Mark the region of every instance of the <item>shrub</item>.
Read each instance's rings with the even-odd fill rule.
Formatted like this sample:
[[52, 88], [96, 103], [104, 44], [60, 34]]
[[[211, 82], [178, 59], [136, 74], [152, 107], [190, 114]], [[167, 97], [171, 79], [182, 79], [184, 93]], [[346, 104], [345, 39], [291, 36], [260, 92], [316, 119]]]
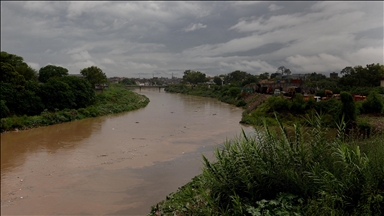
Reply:
[[241, 107], [246, 105], [246, 102], [242, 99], [240, 100], [236, 103], [237, 108], [238, 107]]
[[365, 113], [381, 113], [383, 109], [383, 101], [380, 95], [375, 91], [371, 91], [368, 96], [367, 98], [362, 105], [364, 114]]
[[290, 104], [290, 108], [289, 110], [295, 113], [303, 113], [305, 110], [306, 106], [306, 102], [305, 102], [302, 94], [296, 94], [296, 96], [295, 96]]
[[354, 100], [351, 94], [347, 92], [341, 92], [340, 95], [340, 99], [342, 104], [341, 109], [341, 111], [339, 115], [339, 119], [341, 119], [343, 115], [344, 117], [344, 119], [347, 124], [351, 123], [356, 121], [356, 117], [357, 113], [356, 112], [356, 108]]
[[228, 93], [231, 97], [235, 98], [241, 93], [241, 89], [238, 87], [231, 87], [228, 91]]
[[290, 101], [280, 96], [276, 96], [278, 97], [269, 97], [266, 102], [267, 102], [267, 106], [266, 104], [268, 111], [266, 112], [270, 113], [275, 112], [288, 111], [290, 107]]

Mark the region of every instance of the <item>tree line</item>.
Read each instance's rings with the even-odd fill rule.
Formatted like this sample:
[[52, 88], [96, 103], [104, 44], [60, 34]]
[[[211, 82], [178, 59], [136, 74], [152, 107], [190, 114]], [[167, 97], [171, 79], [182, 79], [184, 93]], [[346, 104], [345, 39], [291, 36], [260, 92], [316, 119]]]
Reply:
[[[314, 72], [306, 74], [306, 78], [302, 82], [309, 87], [326, 88], [330, 88], [338, 92], [342, 90], [349, 91], [359, 87], [375, 87], [380, 86], [380, 79], [384, 79], [384, 65], [377, 63], [373, 64], [368, 64], [364, 67], [360, 65], [354, 67], [348, 66], [341, 70], [340, 73], [343, 76], [339, 78], [328, 78], [323, 74]], [[231, 83], [240, 86], [244, 86], [251, 83], [257, 83], [261, 80], [269, 79], [270, 80], [277, 80], [278, 77], [282, 75], [291, 75], [291, 70], [282, 66], [280, 66], [275, 73], [271, 73], [265, 72], [258, 75], [253, 75], [245, 71], [237, 70], [225, 75], [221, 75], [213, 77], [213, 82], [218, 85], [228, 84]], [[185, 70], [183, 77], [183, 82], [194, 84], [206, 82], [209, 81], [205, 74], [199, 71]]]
[[105, 74], [100, 68], [93, 66], [82, 69], [79, 73], [84, 77], [69, 76], [67, 69], [60, 66], [50, 65], [41, 68], [38, 72], [27, 64], [22, 57], [2, 51], [0, 63], [0, 100], [1, 118], [17, 115], [37, 115], [45, 110], [52, 111], [66, 109], [76, 109], [83, 108], [90, 105], [94, 102], [95, 96], [94, 86], [98, 84], [102, 84], [107, 82], [107, 78]]

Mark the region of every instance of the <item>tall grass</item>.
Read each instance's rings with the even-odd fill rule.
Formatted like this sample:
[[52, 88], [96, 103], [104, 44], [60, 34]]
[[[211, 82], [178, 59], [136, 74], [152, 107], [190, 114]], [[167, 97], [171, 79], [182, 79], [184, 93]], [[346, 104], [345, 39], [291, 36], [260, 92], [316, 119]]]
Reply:
[[[316, 114], [307, 120], [313, 127], [307, 129], [298, 125], [294, 125], [294, 132], [289, 134], [278, 118], [279, 132], [271, 131], [266, 123], [264, 129], [251, 136], [242, 135], [224, 143], [223, 147], [215, 151], [216, 161], [212, 162], [203, 156], [204, 165], [203, 173], [193, 181], [194, 190], [189, 198], [180, 199], [179, 194], [184, 194], [184, 190], [170, 196], [180, 204], [184, 201], [195, 204], [195, 208], [184, 208], [184, 215], [308, 215], [384, 215], [384, 148], [383, 137], [364, 142], [358, 141], [351, 141], [344, 136], [345, 123], [339, 123], [337, 137], [327, 138], [327, 130], [324, 126], [322, 116]], [[175, 208], [172, 213], [180, 211]]]

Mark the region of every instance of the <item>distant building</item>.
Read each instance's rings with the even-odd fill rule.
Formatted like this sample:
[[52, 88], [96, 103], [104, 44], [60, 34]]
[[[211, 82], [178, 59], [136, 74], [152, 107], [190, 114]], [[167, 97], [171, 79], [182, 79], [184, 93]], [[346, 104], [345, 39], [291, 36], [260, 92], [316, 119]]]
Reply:
[[380, 84], [381, 87], [384, 87], [384, 77], [381, 77]]
[[338, 75], [339, 74], [335, 72], [331, 72], [333, 73], [330, 73], [330, 78], [336, 79], [339, 78]]

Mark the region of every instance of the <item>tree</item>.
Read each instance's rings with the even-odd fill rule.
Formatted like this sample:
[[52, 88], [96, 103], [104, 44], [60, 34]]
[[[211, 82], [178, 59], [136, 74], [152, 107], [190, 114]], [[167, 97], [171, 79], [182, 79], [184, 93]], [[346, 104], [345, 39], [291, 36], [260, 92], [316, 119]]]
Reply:
[[44, 106], [41, 99], [38, 94], [39, 90], [38, 82], [30, 80], [26, 82], [22, 88], [18, 88], [18, 87], [9, 83], [0, 82], [0, 91], [1, 89], [0, 100], [4, 100], [6, 105], [9, 110], [9, 116], [14, 114], [19, 115], [36, 115], [42, 112], [44, 108]]
[[94, 88], [97, 83], [99, 85], [107, 83], [107, 78], [104, 72], [99, 68], [95, 66], [90, 66], [92, 67], [85, 68], [80, 71], [80, 75], [81, 73], [85, 78], [92, 86]]
[[344, 68], [340, 73], [344, 75], [338, 80], [338, 84], [345, 87], [372, 87], [379, 86], [380, 84], [380, 77], [384, 77], [384, 66], [378, 63], [376, 64], [368, 64], [365, 68], [359, 65], [352, 68], [353, 67], [348, 67]]
[[17, 66], [18, 65], [23, 64], [24, 61], [22, 57], [12, 54], [10, 54], [4, 51], [1, 51], [1, 55], [0, 53], [1, 58], [1, 62], [7, 63], [13, 66]]
[[26, 65], [16, 66], [15, 68], [18, 73], [23, 76], [24, 76], [25, 80], [37, 80], [38, 78], [38, 72], [36, 70], [25, 64]]
[[202, 83], [206, 81], [206, 74], [202, 73], [198, 71], [186, 70], [184, 73], [183, 77], [183, 81], [186, 82], [188, 82], [192, 84]]
[[248, 74], [246, 78], [243, 80], [241, 84], [243, 85], [241, 86], [244, 86], [252, 83], [256, 83], [258, 82], [258, 78], [257, 80], [256, 76], [249, 74]]
[[267, 72], [260, 74], [259, 77], [260, 80], [264, 80], [269, 78], [269, 73]]
[[133, 79], [128, 78], [124, 78], [121, 82], [122, 84], [129, 85], [137, 85], [135, 80]]
[[223, 81], [220, 77], [216, 76], [215, 76], [213, 80], [213, 82], [217, 85], [221, 86], [223, 82]]
[[318, 73], [314, 72], [312, 73], [308, 76], [306, 77], [311, 81], [318, 81], [323, 80], [327, 78], [325, 75]]
[[59, 66], [51, 65], [47, 65], [39, 70], [39, 75], [38, 79], [39, 81], [44, 83], [48, 81], [50, 78], [55, 77], [62, 77], [68, 75], [68, 70], [65, 68]]
[[40, 94], [44, 104], [45, 104], [46, 109], [50, 110], [70, 108], [76, 107], [75, 96], [72, 91], [71, 87], [69, 85], [58, 78], [50, 78], [46, 83], [41, 86], [41, 90]]
[[90, 83], [85, 80], [84, 79], [72, 76], [66, 76], [58, 79], [58, 80], [67, 84], [68, 84], [74, 96], [74, 102], [73, 106], [67, 108], [76, 108], [74, 109], [84, 108], [91, 104], [95, 98], [95, 92], [92, 87]]
[[280, 66], [276, 72], [277, 73], [281, 73], [281, 75], [287, 74], [286, 75], [292, 74], [291, 73], [290, 69], [283, 67], [285, 66]]
[[10, 114], [10, 112], [7, 106], [6, 105], [6, 101], [4, 100], [0, 100], [0, 118], [5, 118], [9, 116]]
[[235, 85], [239, 85], [243, 86], [251, 83], [255, 83], [259, 80], [255, 76], [244, 71], [237, 70], [228, 74], [225, 79], [226, 79], [226, 83], [230, 83]]
[[15, 71], [17, 71], [20, 75], [24, 76], [24, 79], [27, 80], [36, 80], [37, 78], [37, 72], [26, 63], [24, 61], [22, 57], [12, 54], [10, 54], [4, 51], [2, 51], [1, 54], [1, 62], [6, 63], [14, 67]]
[[13, 85], [17, 88], [22, 88], [25, 84], [25, 78], [16, 71], [14, 67], [10, 64], [5, 62], [0, 62], [0, 79], [2, 82], [9, 83]]
[[276, 78], [279, 74], [280, 76], [280, 73], [276, 72], [277, 73], [272, 73], [270, 77], [272, 79]]

